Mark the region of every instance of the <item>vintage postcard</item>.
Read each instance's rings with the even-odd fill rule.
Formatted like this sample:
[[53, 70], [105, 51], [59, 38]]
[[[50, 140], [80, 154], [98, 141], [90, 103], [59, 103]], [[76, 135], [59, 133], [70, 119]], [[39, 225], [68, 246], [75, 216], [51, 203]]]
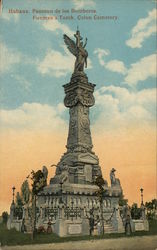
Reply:
[[[12, 0], [0, 0], [0, 7], [0, 114], [0, 236], [1, 245], [21, 245], [33, 243], [49, 243], [63, 241], [63, 237], [70, 241], [79, 240], [102, 239], [123, 236], [124, 240], [131, 234], [140, 236], [156, 234], [155, 228], [157, 217], [156, 123], [156, 8], [155, 1], [143, 0], [51, 0], [36, 0], [32, 1]], [[112, 249], [120, 249], [116, 243]], [[15, 236], [10, 238], [11, 231]], [[154, 242], [154, 238], [150, 238], [150, 242]], [[90, 249], [96, 249], [94, 244]], [[73, 249], [72, 245], [66, 249]]]

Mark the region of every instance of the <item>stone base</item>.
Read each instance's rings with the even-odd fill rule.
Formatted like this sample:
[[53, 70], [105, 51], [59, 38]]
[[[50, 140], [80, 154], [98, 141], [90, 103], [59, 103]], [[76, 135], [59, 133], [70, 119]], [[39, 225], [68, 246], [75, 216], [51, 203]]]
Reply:
[[[73, 219], [59, 218], [55, 220], [57, 221], [53, 222], [52, 223], [52, 231], [58, 235], [58, 236], [63, 237], [74, 236], [89, 235], [90, 233], [89, 218], [85, 217], [81, 218]], [[122, 233], [124, 232], [124, 228], [122, 224], [122, 221], [118, 220], [115, 228], [115, 223], [112, 222], [108, 223], [105, 222], [105, 217], [104, 219], [104, 232], [105, 234], [112, 233]], [[95, 224], [94, 229], [92, 233], [92, 235], [99, 235], [103, 233], [103, 230], [97, 227], [97, 222], [95, 219]], [[47, 230], [48, 224], [48, 220], [42, 223], [44, 227], [46, 231]]]
[[[39, 227], [43, 224], [46, 230], [49, 220], [51, 221], [53, 230], [56, 234], [60, 236], [79, 235], [89, 235], [89, 219], [91, 215], [91, 210], [96, 224], [102, 218], [101, 213], [101, 208], [99, 199], [96, 194], [98, 187], [94, 185], [69, 183], [64, 182], [62, 185], [58, 184], [51, 184], [44, 188], [43, 192], [38, 197], [37, 204], [40, 208]], [[118, 232], [124, 232], [122, 220], [119, 214], [119, 209], [116, 209], [118, 206], [119, 197], [121, 193], [121, 186], [109, 187], [106, 184], [105, 189], [106, 196], [104, 196], [103, 201], [102, 207], [103, 211], [103, 217], [105, 229], [105, 233]]]
[[146, 220], [138, 219], [140, 220], [132, 220], [134, 226], [134, 230], [137, 231], [149, 231], [149, 225], [148, 220], [144, 219]]
[[13, 228], [14, 228], [18, 231], [21, 231], [22, 221], [23, 220], [12, 220], [9, 218], [7, 222], [7, 229], [9, 229], [9, 230]]
[[[96, 196], [95, 195], [95, 193], [98, 189], [99, 188], [95, 185], [89, 184], [74, 183], [64, 182], [62, 185], [62, 193], [63, 197], [68, 195], [68, 197], [72, 196], [81, 195], [80, 197], [87, 199], [88, 197], [86, 196], [90, 196], [92, 197], [90, 198], [95, 198], [91, 196]], [[106, 198], [113, 201], [119, 199], [119, 195], [120, 196], [122, 191], [121, 186], [116, 185], [111, 187], [106, 184], [104, 187], [105, 195], [106, 193]], [[43, 188], [45, 189], [41, 192], [39, 198], [40, 196], [51, 195], [61, 195], [61, 187], [60, 183], [53, 183]], [[115, 204], [115, 202], [114, 201], [114, 206], [117, 206], [118, 202], [117, 200]], [[98, 197], [94, 197], [97, 199], [98, 199]], [[104, 198], [105, 200], [105, 197]]]
[[97, 176], [101, 175], [101, 169], [100, 169], [98, 157], [93, 153], [88, 153], [90, 152], [84, 153], [80, 153], [74, 152], [72, 153], [68, 152], [70, 153], [65, 153], [62, 157], [59, 163], [57, 164], [56, 173], [55, 177], [51, 178], [50, 180], [50, 184], [56, 184], [61, 182], [62, 179], [66, 183], [89, 184], [93, 184], [94, 181]]
[[89, 224], [87, 220], [70, 220], [60, 219], [58, 220], [57, 220], [54, 226], [54, 232], [61, 237], [70, 236], [88, 235], [89, 233]]

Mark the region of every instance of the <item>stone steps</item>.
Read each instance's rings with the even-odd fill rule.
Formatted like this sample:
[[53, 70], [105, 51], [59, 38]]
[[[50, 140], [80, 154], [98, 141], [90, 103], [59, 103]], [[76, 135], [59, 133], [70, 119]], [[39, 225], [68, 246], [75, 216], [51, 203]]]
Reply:
[[[114, 233], [115, 231], [115, 230], [111, 224], [104, 224], [104, 233]], [[98, 235], [98, 231], [96, 226], [94, 229], [94, 235]]]
[[115, 230], [111, 224], [104, 224], [104, 232], [106, 233], [110, 233], [115, 232]]

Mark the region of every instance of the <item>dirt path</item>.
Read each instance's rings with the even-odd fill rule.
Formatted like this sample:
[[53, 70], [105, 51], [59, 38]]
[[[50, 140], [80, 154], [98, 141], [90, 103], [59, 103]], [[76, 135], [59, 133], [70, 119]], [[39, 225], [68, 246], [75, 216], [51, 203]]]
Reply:
[[18, 246], [6, 247], [8, 246], [2, 247], [2, 250], [157, 250], [157, 235], [155, 236], [145, 236], [129, 238], [109, 239], [96, 240], [75, 242], [75, 241], [71, 242], [61, 243], [44, 244], [36, 245]]

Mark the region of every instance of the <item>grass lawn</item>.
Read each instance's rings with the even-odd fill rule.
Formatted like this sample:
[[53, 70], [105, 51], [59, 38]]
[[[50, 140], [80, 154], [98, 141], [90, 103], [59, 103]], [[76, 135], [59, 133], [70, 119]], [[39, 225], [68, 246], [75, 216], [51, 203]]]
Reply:
[[[29, 234], [24, 234], [20, 232], [17, 232], [15, 229], [7, 230], [6, 226], [2, 224], [0, 224], [0, 241], [2, 246], [7, 245], [17, 245], [34, 244], [51, 243], [64, 242], [71, 241], [75, 241], [97, 239], [113, 238], [126, 237], [124, 233], [117, 233], [107, 234], [99, 236], [77, 236], [63, 237], [61, 238], [55, 234], [48, 234], [44, 233], [36, 234], [34, 240], [31, 240], [31, 235]], [[148, 232], [141, 231], [133, 233], [130, 237], [138, 236], [151, 235], [157, 235], [157, 221], [150, 221], [149, 226], [150, 224], [150, 231]]]

